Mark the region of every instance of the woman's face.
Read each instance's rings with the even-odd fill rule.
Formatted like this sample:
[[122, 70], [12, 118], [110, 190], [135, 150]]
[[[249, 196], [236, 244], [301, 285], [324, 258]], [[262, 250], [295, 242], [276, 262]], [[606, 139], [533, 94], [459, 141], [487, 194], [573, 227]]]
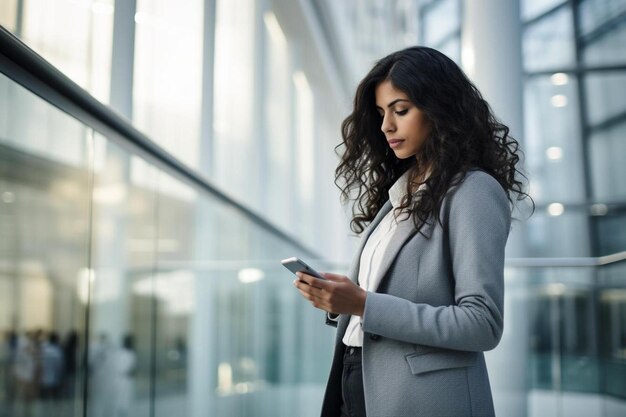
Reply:
[[395, 88], [389, 80], [379, 83], [375, 89], [376, 107], [382, 118], [381, 128], [386, 138], [388, 145], [399, 159], [404, 159], [415, 156], [420, 152], [431, 131], [431, 123], [427, 116], [412, 103], [404, 92]]

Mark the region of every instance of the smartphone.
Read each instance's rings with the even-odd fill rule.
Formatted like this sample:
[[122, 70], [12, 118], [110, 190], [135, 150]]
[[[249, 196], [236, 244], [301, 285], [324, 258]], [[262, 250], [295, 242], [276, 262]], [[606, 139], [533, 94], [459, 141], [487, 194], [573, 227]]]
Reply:
[[281, 261], [282, 265], [288, 269], [295, 274], [297, 272], [302, 272], [320, 279], [326, 279], [322, 275], [310, 267], [303, 261], [296, 257], [285, 259]]

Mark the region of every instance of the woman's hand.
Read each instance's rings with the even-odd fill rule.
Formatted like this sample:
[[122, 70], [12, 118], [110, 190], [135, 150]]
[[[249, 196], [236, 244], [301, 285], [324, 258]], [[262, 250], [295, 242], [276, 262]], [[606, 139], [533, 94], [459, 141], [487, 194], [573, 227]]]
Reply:
[[303, 297], [310, 301], [313, 306], [330, 313], [339, 314], [348, 314], [362, 316], [364, 311], [367, 292], [353, 282], [346, 276], [328, 273], [321, 273], [326, 280], [319, 279], [304, 273], [299, 272], [295, 274], [299, 277], [294, 281], [294, 285], [298, 288]]

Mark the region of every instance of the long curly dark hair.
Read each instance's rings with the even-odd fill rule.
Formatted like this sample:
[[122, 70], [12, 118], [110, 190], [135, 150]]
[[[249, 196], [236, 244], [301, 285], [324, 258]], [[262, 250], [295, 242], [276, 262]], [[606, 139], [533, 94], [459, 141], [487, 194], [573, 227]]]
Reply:
[[[335, 184], [340, 188], [342, 203], [353, 200], [351, 230], [360, 235], [388, 199], [388, 191], [398, 178], [408, 170], [407, 194], [398, 210], [410, 212], [418, 233], [431, 216], [442, 225], [439, 213], [442, 202], [448, 190], [462, 181], [469, 169], [481, 169], [493, 176], [505, 190], [512, 206], [514, 192], [518, 201], [528, 197], [535, 206], [529, 195], [523, 191], [523, 184], [516, 176], [516, 172], [526, 178], [516, 167], [520, 159], [519, 143], [509, 135], [509, 128], [498, 121], [478, 90], [457, 65], [445, 55], [431, 48], [418, 46], [405, 49], [391, 54], [377, 62], [359, 85], [355, 94], [353, 111], [341, 125], [343, 141], [335, 149], [342, 159], [335, 172]], [[389, 147], [381, 127], [382, 117], [376, 109], [375, 87], [387, 79], [395, 88], [404, 92], [415, 106], [426, 114], [431, 123], [431, 132], [417, 156], [399, 160]], [[417, 193], [411, 188], [428, 168], [430, 172], [425, 187]]]

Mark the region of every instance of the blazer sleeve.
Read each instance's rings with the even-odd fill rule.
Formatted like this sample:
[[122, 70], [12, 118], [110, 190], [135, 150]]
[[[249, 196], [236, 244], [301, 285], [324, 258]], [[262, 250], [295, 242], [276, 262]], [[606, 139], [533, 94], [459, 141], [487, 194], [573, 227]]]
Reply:
[[454, 277], [454, 304], [447, 306], [434, 306], [423, 303], [415, 303], [402, 298], [386, 294], [368, 292], [363, 320], [363, 331], [410, 343], [457, 350], [474, 351], [485, 351], [495, 348], [499, 342], [503, 329], [504, 270], [504, 254], [511, 223], [511, 210], [505, 191], [495, 179], [486, 173], [479, 171], [467, 177], [449, 198], [448, 232], [451, 268], [441, 264], [442, 275], [452, 270]]

